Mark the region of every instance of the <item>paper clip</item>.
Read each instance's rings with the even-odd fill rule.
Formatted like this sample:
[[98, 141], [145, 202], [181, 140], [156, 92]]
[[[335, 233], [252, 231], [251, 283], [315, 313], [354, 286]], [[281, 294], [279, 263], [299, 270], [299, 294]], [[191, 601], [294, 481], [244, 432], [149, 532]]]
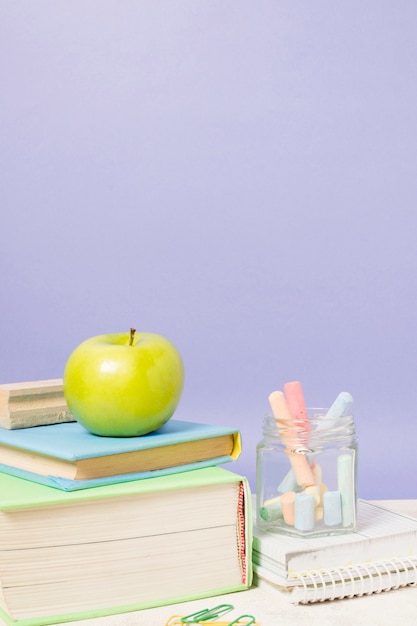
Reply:
[[[185, 623], [192, 624], [200, 624], [203, 626], [260, 626], [258, 622], [255, 621], [255, 617], [251, 615], [242, 615], [237, 618], [231, 622], [219, 621], [212, 621], [202, 620], [189, 622], [184, 622], [182, 617], [179, 615], [172, 615], [166, 623], [165, 626], [181, 626]], [[202, 612], [203, 617], [207, 614], [207, 610]], [[251, 621], [241, 621], [246, 618]], [[198, 616], [201, 612], [196, 613], [198, 620]], [[191, 617], [188, 615], [187, 619]]]
[[[237, 618], [231, 622], [227, 621], [202, 621], [192, 622], [192, 624], [197, 624], [203, 626], [259, 626], [258, 622], [255, 621], [255, 617], [251, 615], [242, 615]], [[250, 621], [246, 621], [247, 618]]]
[[234, 608], [232, 604], [220, 604], [211, 609], [204, 609], [183, 617], [181, 619], [181, 623], [185, 624], [202, 623], [207, 623], [208, 620], [216, 620], [218, 617]]
[[[238, 625], [245, 626], [256, 625], [255, 617], [251, 615], [246, 614], [240, 616], [235, 620], [234, 621], [229, 623], [227, 626], [240, 626]], [[241, 620], [243, 619], [246, 618], [250, 619], [250, 621], [246, 621], [242, 622]]]
[[181, 616], [179, 615], [172, 615], [165, 624], [165, 626], [182, 626], [183, 622], [181, 620]]

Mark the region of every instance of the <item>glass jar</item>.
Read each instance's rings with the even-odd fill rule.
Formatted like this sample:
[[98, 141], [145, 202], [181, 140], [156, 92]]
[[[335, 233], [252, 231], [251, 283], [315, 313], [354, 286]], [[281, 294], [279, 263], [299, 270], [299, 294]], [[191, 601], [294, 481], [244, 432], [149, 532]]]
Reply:
[[257, 526], [265, 530], [275, 530], [284, 534], [307, 537], [350, 533], [356, 529], [357, 489], [357, 440], [353, 415], [330, 419], [326, 418], [327, 409], [307, 409], [309, 419], [304, 422], [277, 420], [271, 415], [265, 415], [263, 427], [263, 440], [257, 445], [256, 492]]

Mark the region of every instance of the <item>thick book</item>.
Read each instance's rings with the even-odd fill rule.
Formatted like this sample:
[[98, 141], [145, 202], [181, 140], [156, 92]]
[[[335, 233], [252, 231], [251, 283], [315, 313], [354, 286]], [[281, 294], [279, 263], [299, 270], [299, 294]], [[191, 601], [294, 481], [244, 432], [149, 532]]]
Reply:
[[283, 536], [275, 532], [263, 531], [254, 526], [253, 547], [253, 567], [256, 585], [272, 587], [286, 592], [290, 601], [297, 604], [322, 601], [373, 593], [408, 585], [417, 585], [417, 519], [405, 516], [369, 502], [358, 500], [358, 530], [351, 534], [312, 538]]
[[69, 491], [118, 482], [123, 482], [223, 464], [237, 459], [241, 452], [240, 432], [233, 428], [172, 419], [159, 429], [146, 435], [126, 438], [102, 437], [90, 433], [77, 422], [57, 424], [28, 429], [12, 430], [0, 429], [0, 471], [57, 488]]
[[247, 589], [251, 583], [251, 498], [247, 479], [223, 468], [211, 467], [167, 476], [116, 484], [71, 492], [66, 492], [0, 473], [0, 617], [8, 623], [29, 626], [52, 624], [120, 613], [223, 594]]

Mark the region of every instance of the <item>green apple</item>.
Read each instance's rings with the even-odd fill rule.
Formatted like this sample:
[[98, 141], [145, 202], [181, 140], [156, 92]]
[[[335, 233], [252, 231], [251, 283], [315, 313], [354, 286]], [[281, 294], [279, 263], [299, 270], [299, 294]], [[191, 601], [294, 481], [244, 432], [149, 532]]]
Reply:
[[77, 347], [68, 358], [63, 377], [65, 398], [69, 408], [77, 421], [93, 434], [105, 436], [121, 437], [138, 436], [154, 431], [168, 421], [174, 413], [181, 396], [184, 379], [184, 369], [180, 354], [172, 343], [160, 335], [153, 333], [137, 332], [132, 328], [129, 333], [99, 335], [86, 340]]

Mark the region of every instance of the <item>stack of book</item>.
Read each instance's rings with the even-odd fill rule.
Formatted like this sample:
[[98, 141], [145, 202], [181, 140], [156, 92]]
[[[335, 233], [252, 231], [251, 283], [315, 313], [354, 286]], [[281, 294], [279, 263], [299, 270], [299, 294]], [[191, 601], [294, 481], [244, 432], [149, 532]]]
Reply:
[[251, 583], [251, 522], [249, 485], [246, 478], [218, 466], [239, 457], [241, 449], [240, 433], [234, 429], [171, 419], [163, 427], [148, 435], [130, 438], [103, 438], [89, 433], [70, 415], [63, 396], [62, 380], [0, 385], [0, 616], [6, 623], [32, 626], [70, 621], [125, 612], [247, 589]]

